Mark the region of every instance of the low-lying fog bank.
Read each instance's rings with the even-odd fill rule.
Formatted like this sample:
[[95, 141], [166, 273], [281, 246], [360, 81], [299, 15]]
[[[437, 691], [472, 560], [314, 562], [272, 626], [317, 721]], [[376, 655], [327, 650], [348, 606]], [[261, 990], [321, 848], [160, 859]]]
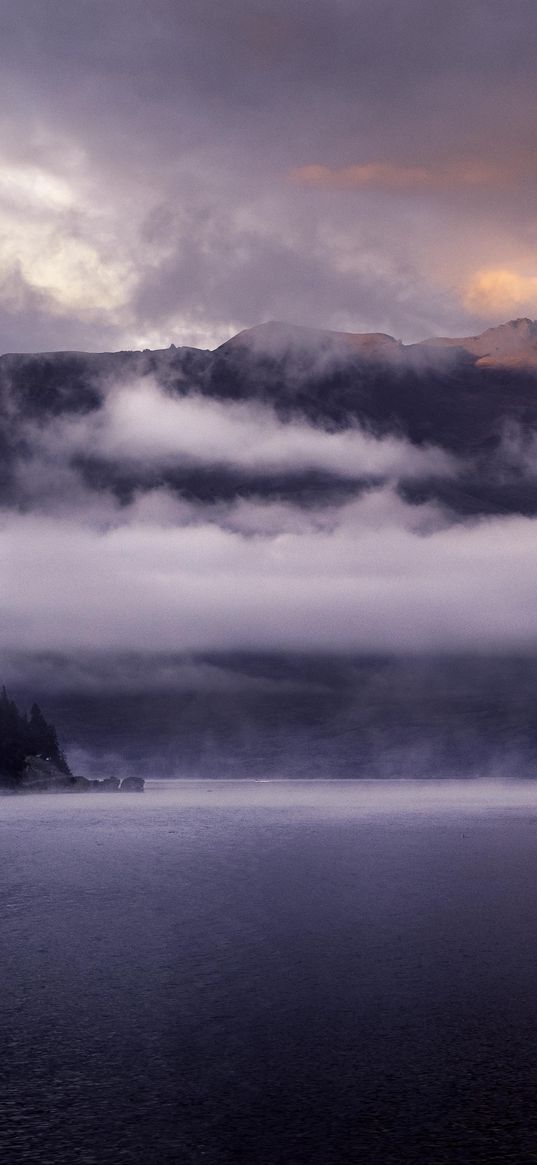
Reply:
[[269, 819], [327, 817], [358, 819], [372, 815], [398, 816], [457, 814], [462, 815], [520, 813], [537, 819], [537, 782], [506, 779], [474, 780], [327, 780], [178, 780], [146, 779], [144, 798], [135, 794], [119, 797], [74, 797], [67, 793], [48, 797], [32, 794], [2, 800], [2, 816], [4, 820], [29, 813], [44, 822], [65, 814], [89, 813], [92, 819], [135, 813], [152, 817], [155, 812], [161, 822], [160, 811], [167, 811], [175, 818], [177, 813], [196, 811], [212, 812], [269, 813]]
[[478, 656], [395, 657], [244, 652], [189, 655], [110, 655], [102, 654], [6, 656], [3, 662], [3, 680], [22, 710], [36, 700], [57, 729], [72, 772], [90, 778], [129, 776], [226, 779], [243, 778], [400, 778], [533, 777], [537, 775], [537, 656], [484, 657]]

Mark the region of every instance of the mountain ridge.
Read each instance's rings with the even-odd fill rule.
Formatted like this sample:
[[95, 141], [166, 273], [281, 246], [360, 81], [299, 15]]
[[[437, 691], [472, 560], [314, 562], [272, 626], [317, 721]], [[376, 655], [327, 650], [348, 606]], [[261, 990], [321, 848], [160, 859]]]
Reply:
[[214, 350], [221, 353], [237, 347], [245, 347], [259, 353], [276, 353], [286, 350], [313, 346], [328, 347], [362, 355], [368, 358], [394, 359], [417, 350], [457, 349], [476, 357], [479, 364], [537, 365], [537, 321], [521, 317], [487, 329], [476, 335], [457, 337], [435, 336], [407, 344], [386, 333], [379, 332], [365, 333], [346, 332], [329, 329], [317, 329], [273, 320], [242, 330]]
[[419, 351], [449, 349], [468, 353], [480, 363], [512, 365], [513, 361], [530, 366], [537, 364], [537, 321], [526, 317], [519, 317], [485, 329], [482, 333], [464, 336], [432, 336], [406, 343], [387, 333], [381, 332], [352, 332], [294, 324], [276, 320], [265, 321], [241, 330], [212, 349], [170, 343], [169, 347], [161, 349], [119, 349], [112, 352], [72, 349], [23, 352], [8, 351], [0, 354], [0, 361], [37, 357], [55, 357], [61, 360], [79, 356], [109, 359], [113, 357], [162, 356], [175, 352], [193, 356], [213, 356], [242, 348], [261, 354], [281, 355], [287, 350], [329, 347], [349, 355], [364, 355], [373, 359], [377, 357], [395, 357]]
[[[360, 430], [374, 440], [395, 439], [422, 450], [432, 446], [457, 458], [457, 469], [450, 475], [401, 476], [396, 488], [407, 503], [418, 504], [432, 500], [459, 517], [489, 514], [537, 514], [537, 322], [521, 318], [468, 338], [439, 338], [406, 345], [381, 333], [335, 333], [270, 322], [238, 334], [213, 351], [172, 346], [166, 349], [115, 353], [7, 354], [0, 358], [0, 505], [27, 506], [36, 460], [36, 427], [53, 435], [59, 424], [80, 424], [84, 418], [107, 417], [108, 404], [116, 390], [130, 393], [133, 403], [149, 391], [171, 401], [205, 401], [210, 415], [229, 406], [231, 419], [264, 411], [265, 424], [308, 426], [329, 433]], [[251, 461], [248, 468], [211, 459], [209, 444], [206, 458], [182, 456], [153, 461], [133, 456], [115, 457], [89, 440], [86, 446], [70, 450], [67, 469], [92, 497], [104, 493], [123, 505], [163, 487], [190, 504], [216, 504], [244, 498], [286, 501], [305, 508], [312, 504], [330, 506], [372, 487], [372, 479], [357, 462], [356, 472], [332, 472], [298, 461], [277, 473]], [[42, 487], [53, 491], [50, 457], [44, 451]]]

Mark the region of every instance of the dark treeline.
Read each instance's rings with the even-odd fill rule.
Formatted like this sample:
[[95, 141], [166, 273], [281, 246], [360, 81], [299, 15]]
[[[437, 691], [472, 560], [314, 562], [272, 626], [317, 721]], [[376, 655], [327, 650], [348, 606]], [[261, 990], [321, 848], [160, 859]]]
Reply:
[[55, 727], [47, 721], [37, 703], [33, 703], [29, 715], [21, 712], [4, 687], [0, 696], [0, 783], [16, 785], [21, 778], [26, 758], [32, 756], [39, 756], [54, 763], [60, 771], [69, 776], [70, 771], [65, 757], [59, 744]]

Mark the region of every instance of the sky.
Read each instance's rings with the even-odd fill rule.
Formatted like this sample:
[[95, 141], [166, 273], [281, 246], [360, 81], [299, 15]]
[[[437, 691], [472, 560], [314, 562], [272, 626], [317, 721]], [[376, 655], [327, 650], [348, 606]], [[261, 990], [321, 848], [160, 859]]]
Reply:
[[534, 99], [537, 12], [531, 0], [307, 0], [153, 0], [150, 6], [137, 0], [0, 0], [0, 351], [107, 350], [189, 344], [210, 349], [246, 326], [270, 319], [352, 331], [385, 331], [407, 341], [435, 334], [466, 335], [512, 317], [537, 315], [536, 129]]

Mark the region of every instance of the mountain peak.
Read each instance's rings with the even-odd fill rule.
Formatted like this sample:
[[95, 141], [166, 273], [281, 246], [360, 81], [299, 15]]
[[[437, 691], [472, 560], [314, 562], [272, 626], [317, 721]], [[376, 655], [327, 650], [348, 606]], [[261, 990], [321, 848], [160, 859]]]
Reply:
[[521, 317], [509, 321], [504, 325], [500, 325], [500, 327], [506, 327], [519, 330], [535, 330], [537, 327], [537, 321], [529, 319], [528, 317]]
[[320, 350], [346, 353], [350, 349], [374, 356], [392, 353], [401, 348], [400, 342], [390, 335], [383, 333], [354, 333], [308, 327], [271, 320], [241, 331], [220, 347], [222, 351], [241, 347], [266, 355], [280, 355], [284, 353]]
[[459, 348], [476, 357], [479, 365], [525, 366], [537, 364], [537, 322], [524, 316], [487, 329], [481, 334], [459, 338], [443, 337], [434, 337], [422, 342], [416, 347], [429, 348]]
[[530, 337], [534, 339], [537, 338], [537, 321], [525, 317], [509, 320], [507, 322], [488, 329], [481, 335], [486, 336], [491, 336], [495, 335], [500, 336], [516, 336], [518, 339]]
[[370, 360], [397, 361], [407, 353], [422, 353], [424, 357], [438, 359], [442, 350], [459, 350], [474, 358], [477, 364], [518, 367], [537, 366], [537, 321], [526, 317], [520, 317], [492, 327], [476, 335], [461, 337], [434, 337], [406, 346], [387, 333], [356, 333], [314, 328], [270, 320], [243, 330], [220, 346], [218, 351], [224, 353], [245, 350], [260, 356], [277, 357], [319, 355], [344, 361], [354, 354]]

